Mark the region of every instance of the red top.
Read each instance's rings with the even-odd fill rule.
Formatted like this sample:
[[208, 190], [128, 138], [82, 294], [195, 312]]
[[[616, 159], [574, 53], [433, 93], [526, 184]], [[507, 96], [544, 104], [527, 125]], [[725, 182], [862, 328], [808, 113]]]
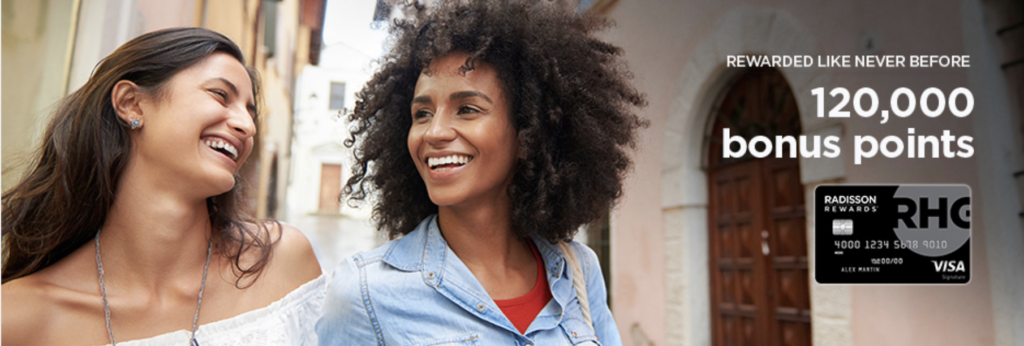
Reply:
[[547, 304], [552, 299], [552, 295], [546, 279], [546, 274], [544, 264], [534, 244], [530, 242], [530, 248], [536, 260], [538, 268], [538, 273], [535, 286], [525, 295], [515, 298], [504, 300], [495, 300], [495, 302], [504, 314], [521, 333], [525, 334], [526, 330], [539, 313]]

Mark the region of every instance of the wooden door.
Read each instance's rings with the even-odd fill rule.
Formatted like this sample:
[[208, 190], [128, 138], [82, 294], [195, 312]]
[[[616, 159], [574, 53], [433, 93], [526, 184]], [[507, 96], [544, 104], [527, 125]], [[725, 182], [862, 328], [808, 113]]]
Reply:
[[712, 174], [710, 196], [711, 201], [709, 226], [710, 232], [712, 319], [714, 345], [736, 346], [743, 345], [763, 345], [762, 340], [768, 333], [765, 321], [769, 318], [765, 291], [767, 271], [761, 247], [761, 231], [764, 227], [760, 163], [756, 161], [748, 161], [717, 170]]
[[[810, 312], [804, 193], [799, 174], [799, 161], [795, 158], [754, 158], [748, 154], [742, 158], [722, 159], [721, 138], [712, 138], [709, 148], [709, 261], [713, 344], [717, 346], [741, 346], [810, 345]], [[722, 129], [727, 127], [744, 136], [748, 142], [754, 136], [797, 135], [800, 131], [795, 102], [784, 78], [774, 69], [751, 70], [737, 78], [719, 105], [713, 131], [720, 136]]]
[[319, 213], [336, 214], [340, 212], [341, 174], [341, 165], [337, 164], [322, 164], [321, 173], [320, 195], [319, 204]]
[[760, 160], [762, 165], [765, 206], [763, 212], [765, 216], [764, 225], [768, 235], [764, 241], [769, 254], [764, 256], [768, 267], [766, 292], [768, 305], [771, 311], [768, 331], [769, 345], [810, 345], [810, 321], [809, 280], [807, 250], [805, 211], [803, 188], [799, 178], [799, 167], [797, 159], [771, 159]]

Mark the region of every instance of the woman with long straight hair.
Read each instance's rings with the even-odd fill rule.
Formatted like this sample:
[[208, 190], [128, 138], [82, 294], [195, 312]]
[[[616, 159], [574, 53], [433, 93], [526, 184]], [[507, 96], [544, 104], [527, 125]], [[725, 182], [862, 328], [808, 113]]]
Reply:
[[308, 241], [297, 229], [275, 222], [256, 221], [244, 214], [239, 172], [253, 149], [260, 104], [259, 84], [254, 72], [245, 66], [242, 51], [226, 37], [203, 28], [176, 28], [147, 33], [125, 43], [101, 62], [85, 85], [61, 101], [25, 178], [3, 194], [2, 345], [76, 345], [80, 344], [161, 345], [297, 345], [317, 342], [310, 326], [319, 311], [326, 284]]

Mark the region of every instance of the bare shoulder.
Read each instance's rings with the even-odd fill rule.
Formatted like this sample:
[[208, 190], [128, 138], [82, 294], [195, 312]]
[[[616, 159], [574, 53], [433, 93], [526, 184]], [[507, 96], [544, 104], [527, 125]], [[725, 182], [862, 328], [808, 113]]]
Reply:
[[3, 284], [0, 293], [0, 306], [2, 306], [2, 328], [0, 332], [3, 336], [2, 345], [18, 345], [31, 343], [31, 335], [38, 335], [45, 330], [45, 326], [49, 325], [48, 319], [50, 306], [44, 290], [38, 281], [31, 277], [25, 277]]
[[67, 279], [59, 284], [53, 280], [53, 274], [63, 274], [63, 272], [49, 273], [37, 273], [11, 281], [2, 285], [0, 296], [2, 308], [2, 345], [44, 345], [65, 344], [73, 340], [84, 341], [96, 340], [97, 335], [81, 328], [103, 320], [89, 317], [102, 316], [93, 313], [100, 299], [93, 299], [88, 293], [79, 291], [76, 287], [67, 287]]
[[310, 242], [302, 232], [293, 226], [280, 222], [269, 222], [265, 225], [270, 230], [273, 241], [273, 254], [267, 270], [268, 279], [285, 284], [289, 291], [321, 275], [321, 269]]
[[96, 268], [91, 246], [83, 246], [56, 262], [32, 274], [3, 283], [0, 293], [0, 306], [2, 306], [2, 345], [55, 345], [78, 344], [98, 344], [108, 339], [104, 327], [103, 309], [96, 277]]
[[[242, 225], [249, 238], [242, 251], [237, 263], [224, 263], [229, 269], [221, 274], [229, 283], [233, 298], [234, 315], [265, 307], [283, 298], [301, 286], [320, 276], [321, 270], [311, 245], [303, 233], [294, 227], [280, 222], [267, 221], [259, 224], [247, 223]], [[235, 281], [238, 277], [237, 267], [258, 269], [253, 276], [243, 278], [240, 285]], [[233, 273], [233, 276], [224, 276], [223, 273]]]

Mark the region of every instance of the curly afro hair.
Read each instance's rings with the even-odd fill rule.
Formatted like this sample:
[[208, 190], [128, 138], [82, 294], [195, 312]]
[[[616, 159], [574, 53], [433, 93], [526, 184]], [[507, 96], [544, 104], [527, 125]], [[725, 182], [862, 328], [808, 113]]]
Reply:
[[391, 23], [390, 52], [380, 60], [381, 67], [358, 94], [356, 106], [348, 117], [354, 128], [344, 145], [355, 148], [356, 163], [343, 191], [350, 204], [367, 200], [371, 192], [376, 192], [373, 216], [379, 230], [386, 230], [392, 239], [411, 232], [425, 218], [439, 210], [432, 202], [406, 145], [412, 121], [410, 106], [418, 77], [433, 59], [455, 52], [469, 53], [463, 71], [472, 71], [474, 61], [484, 61], [496, 69], [503, 86], [520, 147], [512, 182], [506, 190], [512, 202], [510, 214], [514, 231], [522, 239], [538, 235], [553, 243], [573, 236], [579, 227], [607, 213], [622, 192], [622, 182], [632, 163], [626, 150], [636, 148], [638, 129], [649, 124], [634, 113], [634, 109], [646, 106], [646, 98], [629, 83], [632, 76], [620, 59], [622, 49], [593, 37], [593, 33], [611, 26], [607, 19], [586, 13], [578, 14], [556, 1], [501, 1], [473, 0], [407, 5], [405, 18]]

